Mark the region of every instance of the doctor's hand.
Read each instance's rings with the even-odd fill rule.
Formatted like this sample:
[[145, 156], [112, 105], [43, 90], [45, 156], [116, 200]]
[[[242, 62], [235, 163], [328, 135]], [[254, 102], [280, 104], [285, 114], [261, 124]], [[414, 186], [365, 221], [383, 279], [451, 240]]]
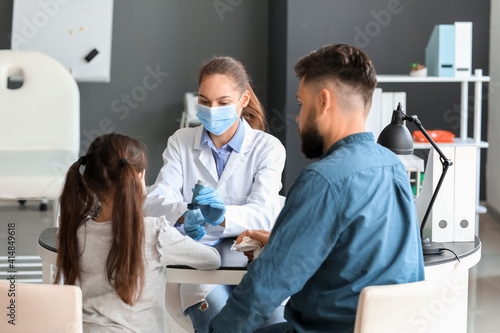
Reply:
[[224, 220], [224, 216], [226, 209], [222, 197], [218, 191], [211, 187], [207, 186], [200, 190], [198, 194], [195, 199], [200, 207], [201, 212], [206, 222], [214, 226], [221, 224]]
[[206, 233], [205, 226], [205, 222], [202, 214], [199, 209], [194, 210], [188, 210], [183, 214], [184, 220], [183, 226], [185, 231], [188, 236], [197, 241], [201, 239]]
[[[248, 237], [252, 239], [254, 239], [258, 241], [262, 244], [263, 248], [266, 244], [267, 245], [271, 232], [264, 230], [246, 230], [238, 236], [235, 242], [235, 244], [237, 244], [241, 243], [244, 237]], [[254, 258], [253, 251], [248, 251], [243, 253], [246, 255], [249, 261], [253, 261]]]

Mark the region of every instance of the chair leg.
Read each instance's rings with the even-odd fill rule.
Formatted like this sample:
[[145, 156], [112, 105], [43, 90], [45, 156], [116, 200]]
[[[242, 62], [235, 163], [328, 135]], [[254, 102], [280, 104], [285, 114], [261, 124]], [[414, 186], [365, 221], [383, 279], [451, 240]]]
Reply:
[[39, 210], [42, 211], [47, 211], [47, 206], [48, 200], [46, 199], [42, 199], [42, 202], [41, 202]]

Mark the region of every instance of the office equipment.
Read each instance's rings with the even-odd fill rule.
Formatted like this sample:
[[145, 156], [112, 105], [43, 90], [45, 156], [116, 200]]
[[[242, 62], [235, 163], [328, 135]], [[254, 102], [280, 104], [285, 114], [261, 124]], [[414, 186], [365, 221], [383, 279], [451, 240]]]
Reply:
[[[428, 213], [427, 217], [430, 222], [427, 229], [422, 229], [422, 235], [430, 238], [435, 242], [450, 242], [454, 241], [454, 211], [455, 189], [454, 190], [456, 162], [452, 168], [448, 169], [446, 177], [441, 184], [440, 195], [436, 197], [433, 205], [433, 209]], [[435, 149], [431, 147], [427, 162], [426, 171], [422, 186], [421, 196], [416, 199], [416, 207], [420, 222], [424, 223], [423, 219], [426, 215], [428, 208], [439, 183], [443, 170], [443, 166], [441, 162], [441, 155], [437, 153]], [[455, 147], [443, 146], [439, 149], [450, 159], [455, 161]], [[474, 200], [468, 203], [474, 205]]]
[[383, 108], [382, 103], [382, 88], [376, 88], [372, 96], [372, 102], [370, 110], [367, 117], [366, 128], [368, 132], [372, 132], [376, 140], [383, 128], [382, 119], [382, 112]]
[[428, 69], [428, 76], [451, 77], [455, 76], [455, 25], [445, 24], [441, 24], [434, 27], [425, 50], [426, 65]]
[[[428, 133], [433, 139], [436, 143], [454, 143], [455, 135], [451, 132], [443, 130], [429, 130]], [[412, 135], [414, 142], [421, 143], [428, 143], [428, 141], [423, 134], [419, 131], [413, 131]]]
[[457, 242], [470, 241], [474, 240], [476, 222], [475, 215], [476, 184], [475, 183], [477, 170], [476, 167], [476, 158], [477, 148], [473, 146], [468, 146], [464, 147], [455, 147], [455, 160], [454, 203], [454, 208], [453, 227], [454, 233], [453, 240]]
[[421, 179], [425, 168], [423, 159], [417, 156], [412, 154], [413, 155], [400, 155], [398, 156], [402, 162], [408, 174], [408, 177], [413, 190], [414, 197], [418, 197], [420, 193], [421, 183]]
[[381, 123], [382, 123], [380, 133], [384, 129], [387, 124], [391, 122], [392, 114], [392, 110], [396, 109], [395, 108], [394, 101], [394, 93], [392, 92], [383, 92], [382, 95], [382, 100]]
[[393, 110], [393, 115], [391, 123], [383, 130], [378, 139], [378, 143], [393, 151], [394, 153], [403, 155], [413, 153], [413, 142], [409, 131], [404, 124], [406, 120], [414, 123], [429, 141], [432, 146], [439, 155], [443, 168], [441, 176], [438, 181], [422, 221], [420, 231], [422, 242], [422, 246], [424, 254], [440, 254], [443, 250], [443, 244], [431, 242], [429, 238], [424, 237], [424, 229], [428, 218], [431, 212], [436, 199], [445, 178], [448, 169], [453, 163], [441, 150], [428, 134], [422, 125], [417, 116], [407, 116], [401, 108], [399, 104], [397, 110]]
[[89, 54], [85, 56], [85, 60], [88, 62], [90, 62], [99, 52], [94, 48]]
[[455, 30], [455, 77], [469, 77], [472, 73], [471, 69], [472, 65], [472, 22], [454, 22]]
[[[46, 55], [36, 52], [5, 50], [0, 50], [0, 162], [0, 198], [12, 200], [28, 199], [57, 201], [69, 166], [77, 159], [80, 148], [80, 124], [79, 91], [75, 80], [60, 63]], [[13, 76], [19, 77], [23, 85], [17, 89], [10, 89], [6, 83]], [[57, 205], [54, 203], [54, 225], [57, 224]]]
[[193, 125], [197, 126], [202, 124], [196, 116], [197, 111], [198, 97], [197, 93], [187, 92], [184, 96], [184, 111], [182, 111], [180, 124], [180, 128], [184, 128], [189, 127]]
[[373, 133], [376, 140], [385, 125], [391, 122], [392, 112], [387, 111], [396, 108], [398, 103], [402, 104], [403, 110], [406, 106], [406, 92], [383, 92], [381, 88], [376, 88], [373, 92], [371, 109], [370, 109], [367, 120], [367, 131]]
[[[476, 221], [475, 217], [476, 179], [476, 157], [477, 149], [474, 145], [464, 146], [453, 146], [448, 144], [444, 144], [440, 147], [444, 153], [455, 162], [454, 167], [449, 170], [447, 177], [443, 183], [441, 191], [444, 195], [439, 196], [436, 200], [433, 211], [429, 217], [432, 227], [423, 232], [432, 234], [433, 241], [446, 242], [455, 242], [472, 241], [474, 237]], [[422, 188], [422, 196], [416, 199], [416, 206], [419, 217], [422, 215], [428, 205], [432, 189], [435, 188], [438, 179], [441, 172], [441, 165], [439, 161], [439, 157], [432, 149], [429, 155], [426, 174]]]
[[[483, 96], [482, 91], [483, 85], [491, 80], [489, 76], [483, 76], [482, 69], [476, 69], [473, 76], [467, 77], [412, 77], [408, 75], [377, 75], [377, 80], [379, 85], [387, 83], [421, 84], [436, 83], [444, 84], [447, 83], [460, 83], [461, 91], [460, 112], [455, 121], [460, 125], [460, 135], [456, 137], [452, 146], [472, 146], [476, 147], [476, 196], [475, 200], [476, 212], [475, 222], [479, 220], [478, 214], [487, 212], [486, 207], [480, 205], [479, 197], [480, 173], [481, 149], [489, 147], [488, 142], [482, 141], [482, 100]], [[474, 88], [473, 99], [474, 106], [472, 118], [469, 113], [469, 105], [472, 101], [469, 100], [469, 84], [472, 83]], [[428, 143], [414, 143], [415, 149], [428, 149], [432, 146]], [[473, 121], [473, 135], [469, 135], [468, 130], [469, 124], [469, 120]], [[479, 223], [476, 223], [476, 234], [478, 234], [478, 229]]]
[[[82, 332], [82, 293], [80, 288], [76, 286], [20, 283], [11, 284], [11, 281], [0, 281], [0, 301], [3, 306], [2, 319], [0, 322], [0, 332], [24, 333], [67, 332], [77, 333]], [[15, 325], [8, 323], [11, 320], [9, 306], [14, 306], [14, 321]]]
[[[70, 72], [78, 82], [109, 82], [111, 65], [111, 47], [113, 20], [113, 0], [32, 1], [14, 0], [13, 12], [11, 48], [17, 50], [38, 51], [44, 53], [57, 60]], [[86, 59], [90, 52], [95, 58]], [[94, 50], [99, 52], [98, 57]]]

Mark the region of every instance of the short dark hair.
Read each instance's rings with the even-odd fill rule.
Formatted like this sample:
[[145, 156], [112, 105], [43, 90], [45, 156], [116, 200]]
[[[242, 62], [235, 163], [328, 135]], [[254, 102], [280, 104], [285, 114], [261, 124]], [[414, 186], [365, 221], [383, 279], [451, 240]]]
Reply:
[[370, 103], [372, 98], [373, 92], [377, 84], [376, 72], [372, 62], [365, 52], [355, 47], [344, 44], [334, 44], [325, 46], [301, 58], [295, 66], [295, 73], [299, 79], [304, 79], [304, 83], [317, 82], [325, 80], [345, 84], [357, 90], [363, 97], [365, 104]]

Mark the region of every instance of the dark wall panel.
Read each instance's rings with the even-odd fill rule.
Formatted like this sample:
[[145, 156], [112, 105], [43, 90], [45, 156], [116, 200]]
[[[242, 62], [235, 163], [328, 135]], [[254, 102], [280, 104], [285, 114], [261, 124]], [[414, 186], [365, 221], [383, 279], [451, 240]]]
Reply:
[[[373, 61], [379, 74], [407, 74], [412, 62], [425, 62], [425, 48], [432, 29], [437, 24], [451, 24], [456, 21], [473, 21], [473, 68], [483, 68], [484, 75], [488, 75], [489, 33], [489, 18], [490, 2], [485, 0], [479, 1], [454, 0], [438, 1], [424, 0], [420, 1], [402, 0], [342, 1], [320, 0], [288, 0], [287, 5], [287, 37], [289, 41], [285, 55], [280, 55], [288, 65], [286, 76], [287, 85], [286, 101], [280, 103], [286, 105], [285, 118], [293, 119], [298, 111], [295, 96], [298, 86], [298, 82], [293, 73], [293, 66], [300, 57], [326, 44], [345, 43], [357, 46], [366, 51]], [[460, 83], [448, 84], [384, 84], [379, 86], [388, 91], [407, 91], [407, 111], [412, 114], [417, 114], [427, 129], [445, 129], [459, 135]], [[305, 159], [300, 152], [300, 142], [295, 122], [291, 121], [287, 123], [286, 135], [287, 161], [285, 176], [286, 191], [302, 168], [312, 162]], [[472, 115], [473, 103], [470, 97], [469, 115]], [[487, 106], [486, 101], [483, 105], [484, 120]], [[486, 126], [484, 126], [482, 138], [486, 138]], [[469, 95], [473, 97], [473, 85], [469, 90]], [[271, 22], [270, 29], [274, 29], [275, 25]]]
[[[148, 185], [153, 183], [162, 165], [162, 154], [169, 136], [179, 127], [178, 120], [183, 109], [183, 93], [197, 90], [197, 75], [203, 61], [215, 55], [230, 55], [242, 61], [253, 80], [256, 93], [263, 103], [267, 105], [268, 7], [267, 0], [198, 1], [194, 0], [148, 0], [144, 1], [120, 0], [114, 2], [111, 77], [111, 83], [80, 83], [81, 111], [82, 151], [86, 150], [91, 140], [104, 132], [116, 131], [142, 139], [148, 145], [150, 166], [147, 178]], [[12, 0], [1, 0], [0, 5], [0, 49], [11, 48], [8, 36], [11, 32], [12, 16]], [[144, 78], [152, 72], [160, 72], [156, 88], [148, 91], [144, 96], [140, 94]]]

